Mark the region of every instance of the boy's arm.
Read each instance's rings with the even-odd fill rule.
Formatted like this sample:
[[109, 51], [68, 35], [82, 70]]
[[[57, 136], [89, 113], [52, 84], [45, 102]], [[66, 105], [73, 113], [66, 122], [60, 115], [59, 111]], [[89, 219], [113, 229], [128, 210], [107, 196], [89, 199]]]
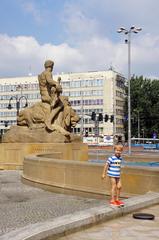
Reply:
[[108, 163], [106, 162], [103, 169], [102, 178], [103, 180], [106, 176], [106, 174], [108, 167]]

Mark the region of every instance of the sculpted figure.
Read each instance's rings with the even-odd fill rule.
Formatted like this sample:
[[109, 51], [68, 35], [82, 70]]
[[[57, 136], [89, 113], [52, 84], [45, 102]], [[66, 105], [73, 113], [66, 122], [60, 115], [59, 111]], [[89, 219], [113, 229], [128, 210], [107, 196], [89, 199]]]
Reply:
[[[60, 104], [57, 108], [53, 109], [52, 116], [53, 116], [52, 123], [50, 127], [51, 129], [49, 130], [53, 131], [55, 130], [61, 133], [66, 136], [70, 136], [71, 128], [71, 127], [75, 127], [77, 123], [80, 119], [78, 115], [76, 113], [72, 108], [68, 99], [68, 97], [64, 96], [60, 96], [59, 100]], [[40, 102], [38, 102], [32, 106], [20, 111], [19, 115], [17, 118], [17, 125], [22, 126], [28, 126], [30, 130], [31, 129], [40, 128], [45, 128], [47, 119], [50, 118], [50, 105], [46, 103]], [[53, 115], [54, 112], [54, 117]]]
[[62, 127], [68, 131], [71, 131], [71, 127], [75, 127], [78, 122], [79, 122], [80, 118], [75, 111], [71, 106], [71, 105], [67, 96], [61, 96], [62, 101], [64, 105], [63, 118]]
[[57, 88], [53, 87], [51, 89], [51, 94], [50, 92], [51, 102], [50, 109], [50, 113], [49, 117], [45, 122], [47, 129], [51, 130], [52, 131], [54, 130], [52, 126], [52, 124], [54, 120], [54, 119], [58, 113], [59, 113], [62, 108], [63, 110], [63, 104], [59, 97], [62, 92], [62, 88], [60, 84], [61, 80], [60, 76], [57, 81], [58, 85], [55, 87]]
[[59, 113], [54, 121], [54, 124], [60, 125], [62, 128], [69, 132], [71, 132], [71, 127], [75, 127], [78, 122], [79, 122], [80, 118], [77, 114], [74, 109], [72, 109], [71, 105], [67, 96], [60, 96], [60, 99], [63, 104], [63, 108]]
[[60, 76], [57, 81], [53, 80], [52, 76], [52, 72], [54, 64], [54, 61], [48, 60], [44, 63], [45, 69], [38, 77], [40, 91], [41, 97], [41, 102], [36, 103], [32, 106], [20, 111], [19, 115], [17, 118], [17, 125], [23, 126], [27, 126], [31, 129], [38, 128], [45, 128], [51, 131], [57, 130], [56, 131], [61, 133], [66, 136], [70, 136], [71, 128], [75, 126], [80, 119], [76, 112], [72, 108], [69, 101], [68, 97], [59, 95], [62, 93], [61, 80]]
[[[60, 96], [59, 98], [61, 102], [61, 109], [58, 113], [58, 114], [54, 114], [53, 122], [51, 126], [50, 125], [50, 130], [54, 131], [55, 130], [62, 133], [64, 135], [68, 137], [70, 137], [71, 129], [71, 127], [75, 127], [77, 123], [80, 119], [78, 115], [76, 114], [75, 110], [72, 109], [71, 105], [67, 96]], [[55, 113], [56, 111], [56, 107], [55, 110], [52, 111], [53, 114], [53, 112]]]
[[41, 102], [37, 102], [39, 103], [36, 103], [32, 106], [20, 111], [19, 116], [17, 118], [17, 125], [22, 126], [28, 126], [30, 130], [31, 129], [40, 128], [45, 127], [45, 122], [47, 118], [48, 120], [50, 113], [50, 105], [46, 103]]
[[[42, 102], [44, 102], [50, 104], [50, 115], [49, 117], [45, 122], [47, 129], [52, 130], [51, 124], [54, 117], [60, 110], [62, 106], [61, 105], [59, 101], [59, 96], [62, 92], [62, 88], [60, 84], [61, 79], [59, 77], [57, 82], [53, 80], [52, 76], [52, 72], [54, 64], [54, 62], [50, 60], [47, 60], [44, 65], [45, 69], [38, 77], [40, 91]], [[53, 110], [54, 108], [55, 110], [55, 111]]]
[[30, 107], [28, 107], [20, 111], [17, 117], [17, 126], [27, 126], [24, 128], [14, 126], [6, 133], [3, 139], [4, 142], [51, 142], [72, 142], [77, 140], [71, 133], [71, 127], [75, 127], [80, 118], [72, 108], [69, 101], [68, 97], [60, 95], [62, 94], [61, 78], [59, 77], [57, 81], [53, 80], [52, 74], [54, 62], [50, 60], [46, 60], [44, 65], [45, 69], [42, 73], [38, 75], [39, 86], [41, 97], [41, 101], [36, 103]]
[[[42, 102], [45, 102], [53, 106], [55, 105], [58, 100], [59, 92], [61, 93], [62, 92], [62, 88], [59, 86], [59, 82], [56, 82], [52, 77], [52, 72], [54, 64], [54, 62], [50, 60], [46, 60], [44, 65], [45, 69], [40, 75], [38, 75], [39, 86], [40, 90], [41, 98]], [[51, 94], [54, 94], [54, 100], [53, 102], [53, 97], [51, 97]]]

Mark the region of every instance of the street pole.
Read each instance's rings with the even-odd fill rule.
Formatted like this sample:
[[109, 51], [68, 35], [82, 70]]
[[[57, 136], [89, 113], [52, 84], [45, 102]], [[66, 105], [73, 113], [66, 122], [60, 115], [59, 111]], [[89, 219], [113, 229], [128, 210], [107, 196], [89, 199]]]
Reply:
[[12, 107], [11, 102], [14, 98], [16, 102], [16, 109], [17, 113], [16, 111], [17, 118], [19, 116], [20, 106], [20, 102], [22, 98], [24, 98], [26, 102], [25, 101], [25, 105], [24, 108], [28, 106], [27, 97], [25, 96], [21, 96], [19, 99], [18, 96], [11, 96], [10, 100], [9, 98], [9, 103], [7, 108], [10, 110], [12, 109]]
[[131, 94], [130, 96], [131, 88], [131, 31], [129, 31], [128, 34], [128, 43], [127, 41], [128, 45], [128, 152], [130, 156], [131, 153]]
[[99, 124], [98, 117], [96, 115], [95, 124], [95, 129], [96, 141], [97, 139], [96, 143], [98, 144], [99, 136]]
[[112, 122], [113, 126], [113, 148], [115, 144], [116, 127], [116, 106], [115, 108], [116, 104], [116, 101], [115, 103], [116, 99], [115, 97], [116, 95], [116, 88], [115, 90], [116, 79], [114, 78], [112, 79], [113, 83], [113, 109], [114, 121]]
[[80, 133], [83, 140], [84, 123], [84, 114], [83, 109], [84, 111], [83, 106], [83, 89], [81, 92], [81, 120]]
[[122, 32], [128, 36], [128, 39], [124, 40], [126, 41], [124, 42], [128, 44], [128, 152], [130, 156], [131, 154], [131, 33], [134, 32], [132, 33], [137, 33], [141, 31], [143, 29], [139, 28], [138, 28], [134, 26], [133, 26], [128, 30], [123, 27], [120, 27], [117, 32], [120, 33]]
[[140, 121], [139, 110], [138, 113], [138, 138], [140, 138]]
[[20, 102], [17, 98], [16, 102], [16, 106], [17, 114], [17, 118], [19, 116], [20, 106]]

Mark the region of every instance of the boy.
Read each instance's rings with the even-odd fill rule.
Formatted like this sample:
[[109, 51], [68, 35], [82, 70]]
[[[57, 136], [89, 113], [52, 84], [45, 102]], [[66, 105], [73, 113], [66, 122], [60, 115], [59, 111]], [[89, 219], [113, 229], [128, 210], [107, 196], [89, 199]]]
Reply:
[[121, 185], [120, 172], [122, 157], [121, 159], [121, 154], [123, 150], [123, 146], [121, 145], [115, 145], [114, 150], [115, 151], [113, 156], [109, 157], [104, 166], [102, 177], [103, 180], [106, 176], [106, 172], [109, 177], [111, 185], [111, 199], [110, 204], [114, 206], [123, 206], [124, 204], [123, 202], [119, 200], [121, 188]]

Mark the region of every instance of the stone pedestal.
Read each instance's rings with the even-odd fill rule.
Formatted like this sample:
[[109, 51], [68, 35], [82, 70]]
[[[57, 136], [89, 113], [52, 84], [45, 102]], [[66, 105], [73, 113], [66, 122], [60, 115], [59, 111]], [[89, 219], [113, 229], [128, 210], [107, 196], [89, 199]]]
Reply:
[[80, 143], [76, 142], [78, 143], [4, 143], [0, 144], [0, 169], [23, 169], [23, 163], [24, 157], [30, 154], [42, 154], [45, 158], [45, 155], [50, 158], [66, 160], [88, 161], [88, 148], [87, 144]]

